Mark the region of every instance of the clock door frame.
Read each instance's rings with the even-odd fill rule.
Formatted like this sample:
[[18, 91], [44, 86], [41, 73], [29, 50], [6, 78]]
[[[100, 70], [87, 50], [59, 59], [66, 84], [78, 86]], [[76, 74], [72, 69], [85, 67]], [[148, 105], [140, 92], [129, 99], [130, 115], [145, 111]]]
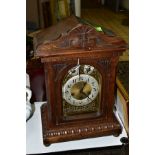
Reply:
[[[60, 73], [58, 74], [60, 75], [57, 80], [56, 82], [58, 87], [57, 92], [57, 97], [58, 101], [57, 103], [59, 107], [56, 109], [58, 109], [57, 114], [58, 114], [58, 118], [57, 122], [60, 124], [68, 123], [74, 121], [79, 122], [83, 120], [81, 119], [87, 119], [89, 122], [89, 119], [98, 118], [102, 117], [103, 118], [107, 117], [106, 116], [106, 108], [105, 101], [103, 101], [105, 98], [104, 89], [105, 89], [105, 84], [101, 84], [104, 86], [104, 88], [102, 87], [101, 86], [100, 102], [102, 103], [99, 103], [99, 113], [97, 112], [93, 112], [89, 114], [87, 114], [75, 115], [75, 117], [69, 116], [68, 115], [68, 119], [66, 119], [63, 117], [63, 113], [62, 98], [59, 94], [62, 94], [62, 83], [63, 79], [66, 74], [68, 70], [77, 65], [77, 60], [79, 59], [75, 59], [73, 62], [73, 60], [69, 62], [68, 60], [67, 63], [64, 62], [66, 66], [66, 68]], [[104, 82], [105, 77], [105, 73], [99, 66], [96, 59], [80, 59], [80, 65], [90, 65], [94, 67], [98, 70], [101, 75], [101, 81]]]

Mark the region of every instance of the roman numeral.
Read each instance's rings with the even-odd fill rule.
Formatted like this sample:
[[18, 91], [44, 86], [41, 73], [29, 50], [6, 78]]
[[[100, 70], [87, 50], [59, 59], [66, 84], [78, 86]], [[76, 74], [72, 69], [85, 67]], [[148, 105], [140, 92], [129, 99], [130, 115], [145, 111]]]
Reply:
[[68, 89], [66, 92], [65, 90], [65, 94], [68, 94], [69, 93]]
[[88, 84], [89, 82], [89, 77], [87, 80]]
[[97, 91], [96, 88], [93, 88], [94, 91]]
[[71, 85], [66, 86], [69, 88], [71, 88]]
[[80, 77], [80, 81], [83, 81], [83, 77]]
[[73, 79], [73, 83], [76, 83], [76, 79]]
[[69, 95], [68, 100], [71, 100], [71, 96], [70, 97]]
[[92, 84], [93, 87], [95, 83], [94, 82], [90, 83]]

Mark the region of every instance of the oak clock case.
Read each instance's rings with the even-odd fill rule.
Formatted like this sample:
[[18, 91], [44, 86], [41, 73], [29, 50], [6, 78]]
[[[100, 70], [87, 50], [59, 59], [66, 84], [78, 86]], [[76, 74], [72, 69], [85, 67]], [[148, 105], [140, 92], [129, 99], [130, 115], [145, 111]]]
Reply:
[[38, 34], [34, 39], [35, 50], [36, 56], [41, 58], [41, 60], [44, 65], [47, 100], [47, 104], [42, 105], [41, 111], [43, 134], [43, 140], [46, 145], [53, 143], [88, 138], [109, 135], [119, 135], [121, 132], [121, 127], [113, 112], [115, 98], [114, 94], [115, 82], [115, 77], [116, 67], [120, 56], [126, 49], [126, 44], [122, 39], [116, 36], [109, 36], [104, 33], [98, 32], [92, 27], [79, 23], [75, 17], [71, 17], [56, 26], [67, 30], [59, 36], [58, 39], [55, 39], [48, 37], [54, 35], [55, 28], [48, 29], [43, 32]]

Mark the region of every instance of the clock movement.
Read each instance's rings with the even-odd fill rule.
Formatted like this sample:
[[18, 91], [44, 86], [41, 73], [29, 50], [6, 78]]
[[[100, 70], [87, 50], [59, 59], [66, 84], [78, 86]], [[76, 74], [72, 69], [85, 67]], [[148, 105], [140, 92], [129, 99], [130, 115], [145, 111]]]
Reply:
[[44, 144], [48, 144], [65, 141], [81, 139], [109, 135], [119, 135], [121, 132], [121, 127], [114, 114], [113, 111], [115, 99], [115, 73], [119, 57], [126, 49], [126, 43], [120, 38], [113, 35], [109, 35], [105, 32], [97, 32], [95, 28], [89, 25], [80, 22], [78, 18], [72, 16], [60, 22], [56, 25], [46, 29], [36, 35], [34, 38], [35, 55], [41, 58], [41, 60], [44, 65], [45, 80], [47, 99], [47, 104], [44, 104], [41, 108], [41, 113]]

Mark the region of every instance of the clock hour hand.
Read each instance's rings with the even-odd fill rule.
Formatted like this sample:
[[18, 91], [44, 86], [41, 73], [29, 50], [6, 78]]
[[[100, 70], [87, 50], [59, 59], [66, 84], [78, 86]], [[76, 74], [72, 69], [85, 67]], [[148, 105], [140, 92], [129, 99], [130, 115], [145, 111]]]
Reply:
[[82, 88], [80, 85], [80, 93], [82, 93], [84, 88], [85, 87], [87, 83], [85, 82], [83, 83], [82, 84]]

